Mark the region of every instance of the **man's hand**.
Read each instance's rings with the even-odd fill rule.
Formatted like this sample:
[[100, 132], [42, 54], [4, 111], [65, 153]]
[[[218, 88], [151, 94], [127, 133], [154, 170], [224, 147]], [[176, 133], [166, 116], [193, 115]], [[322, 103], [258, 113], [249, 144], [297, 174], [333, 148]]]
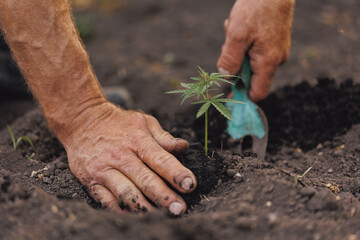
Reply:
[[250, 92], [249, 93], [250, 98], [254, 101], [258, 101], [266, 98], [270, 91], [272, 80], [278, 66], [287, 60], [289, 55], [291, 42], [291, 29], [295, 0], [237, 0], [231, 12], [229, 17], [225, 22], [226, 40], [222, 48], [222, 52], [217, 64], [219, 72], [226, 74], [235, 74], [239, 71], [246, 52], [249, 53], [251, 60], [250, 62], [253, 73]]
[[188, 144], [185, 140], [176, 139], [162, 129], [157, 121], [153, 117], [137, 112], [125, 111], [107, 102], [103, 94], [75, 28], [67, 0], [37, 0], [27, 1], [1, 0], [0, 5], [0, 24], [15, 58], [33, 93], [36, 97], [52, 129], [66, 149], [71, 170], [74, 174], [89, 190], [91, 195], [104, 206], [118, 212], [123, 212], [127, 210], [145, 212], [151, 210], [153, 206], [146, 200], [145, 196], [158, 206], [168, 208], [173, 215], [181, 215], [186, 209], [186, 203], [166, 185], [162, 178], [180, 192], [187, 193], [195, 189], [196, 185], [195, 176], [178, 162], [169, 152], [182, 152], [188, 148]]
[[170, 183], [174, 188], [183, 193], [188, 193], [194, 190], [196, 186], [196, 179], [192, 172], [184, 167], [171, 153], [178, 153], [186, 151], [189, 145], [187, 141], [174, 138], [167, 132], [163, 130], [157, 120], [153, 117], [139, 112], [123, 110], [109, 103], [104, 103], [88, 109], [78, 117], [77, 122], [82, 122], [81, 127], [74, 131], [71, 136], [63, 137], [62, 141], [67, 151], [70, 168], [74, 174], [88, 189], [91, 195], [105, 207], [117, 212], [129, 211], [134, 212], [146, 212], [151, 210], [152, 206], [148, 201], [145, 196], [158, 206], [168, 209], [172, 215], [181, 215], [186, 209], [186, 202], [166, 185], [163, 179]]

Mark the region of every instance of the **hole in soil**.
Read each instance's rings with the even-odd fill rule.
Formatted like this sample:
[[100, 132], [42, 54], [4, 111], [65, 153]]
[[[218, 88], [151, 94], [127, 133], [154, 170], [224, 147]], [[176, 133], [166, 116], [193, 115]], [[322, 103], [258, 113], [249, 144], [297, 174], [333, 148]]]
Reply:
[[[260, 106], [264, 111], [268, 119], [269, 129], [269, 140], [267, 152], [273, 154], [277, 152], [282, 146], [295, 146], [300, 148], [305, 151], [313, 149], [320, 143], [331, 140], [336, 136], [344, 134], [352, 125], [360, 122], [360, 84], [355, 84], [349, 79], [340, 84], [336, 84], [334, 79], [320, 78], [315, 86], [311, 86], [307, 82], [303, 82], [295, 86], [287, 86], [277, 90], [271, 94], [266, 100], [259, 103]], [[211, 143], [211, 147], [221, 148], [221, 141], [226, 149], [228, 147], [225, 140], [229, 137], [223, 132], [226, 128], [226, 121], [221, 115], [214, 111], [210, 111], [209, 136]], [[197, 119], [193, 124], [198, 139], [202, 139], [204, 134], [203, 127], [203, 119]]]

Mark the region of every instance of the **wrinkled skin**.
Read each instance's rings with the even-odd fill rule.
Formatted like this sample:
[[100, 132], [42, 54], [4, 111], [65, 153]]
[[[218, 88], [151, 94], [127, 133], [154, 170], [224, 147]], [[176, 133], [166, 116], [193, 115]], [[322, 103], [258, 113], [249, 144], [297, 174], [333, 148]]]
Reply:
[[268, 96], [276, 69], [288, 59], [291, 45], [291, 29], [295, 0], [237, 0], [232, 9], [229, 17], [224, 24], [226, 35], [226, 39], [219, 59], [217, 65], [219, 72], [226, 74], [231, 74], [235, 75], [239, 71], [246, 52], [249, 54], [251, 67], [253, 74], [249, 96], [254, 102], [262, 100]]
[[[179, 163], [177, 159], [168, 152], [179, 153], [186, 151], [189, 145], [187, 141], [175, 138], [161, 128], [157, 120], [151, 116], [136, 111], [126, 111], [109, 103], [103, 103], [91, 110], [92, 114], [99, 114], [99, 117], [86, 123], [69, 137], [64, 140], [64, 145], [67, 151], [70, 167], [75, 176], [88, 187], [93, 197], [105, 206], [117, 212], [121, 212], [129, 210], [133, 212], [147, 212], [154, 207], [145, 199], [144, 195], [157, 205], [169, 209], [172, 202], [180, 203], [184, 208], [176, 210], [175, 215], [183, 213], [186, 209], [186, 205], [182, 198], [172, 191], [159, 176], [161, 176], [177, 190], [184, 193], [191, 191], [195, 188], [196, 180], [193, 174]], [[173, 204], [172, 208], [176, 208], [177, 204]]]
[[41, 107], [51, 128], [64, 146], [68, 155], [69, 164], [72, 172], [86, 187], [91, 195], [105, 207], [117, 212], [147, 212], [154, 209], [145, 196], [157, 206], [168, 209], [171, 214], [180, 215], [186, 211], [186, 203], [166, 185], [165, 180], [180, 192], [188, 193], [196, 189], [196, 179], [192, 172], [181, 165], [171, 153], [187, 151], [188, 143], [184, 140], [176, 139], [162, 129], [156, 119], [148, 115], [132, 111], [126, 111], [108, 102], [105, 98], [90, 64], [88, 56], [80, 40], [71, 17], [71, 13], [67, 0], [1, 0], [0, 5], [0, 22], [7, 41], [18, 64], [28, 84]]

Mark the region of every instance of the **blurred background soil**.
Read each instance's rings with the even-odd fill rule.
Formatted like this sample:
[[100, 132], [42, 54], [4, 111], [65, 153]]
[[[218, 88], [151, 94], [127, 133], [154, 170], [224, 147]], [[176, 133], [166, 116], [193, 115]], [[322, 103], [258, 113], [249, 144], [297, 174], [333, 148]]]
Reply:
[[[323, 0], [303, 1], [299, 0], [296, 7], [293, 31], [292, 51], [289, 61], [278, 70], [273, 86], [274, 94], [262, 103], [275, 130], [280, 129], [277, 136], [273, 134], [271, 152], [264, 161], [251, 157], [241, 157], [228, 151], [221, 151], [220, 155], [228, 165], [224, 172], [231, 180], [217, 183], [216, 188], [197, 205], [183, 218], [175, 220], [169, 218], [161, 211], [145, 216], [121, 216], [105, 211], [91, 209], [83, 200], [91, 201], [84, 190], [68, 169], [65, 151], [48, 128], [39, 110], [27, 112], [37, 106], [31, 98], [8, 91], [0, 90], [0, 213], [0, 240], [4, 235], [9, 239], [96, 239], [205, 239], [235, 239], [241, 236], [247, 239], [311, 239], [359, 239], [360, 200], [360, 145], [359, 124], [358, 85], [343, 80], [350, 78], [360, 84], [359, 52], [360, 2], [353, 0]], [[133, 108], [141, 109], [158, 117], [162, 124], [173, 133], [179, 131], [176, 118], [185, 119], [191, 111], [188, 104], [179, 107], [180, 100], [177, 96], [163, 95], [166, 91], [174, 89], [196, 73], [196, 66], [200, 65], [208, 71], [216, 71], [216, 63], [224, 39], [223, 22], [228, 15], [234, 0], [72, 0], [77, 25], [98, 77], [103, 86], [123, 86], [129, 90], [134, 100]], [[11, 124], [16, 136], [29, 135], [37, 145], [35, 161], [27, 161], [23, 154], [12, 150], [5, 124]], [[0, 78], [11, 79], [21, 88], [21, 79], [3, 46], [0, 50]], [[293, 178], [313, 165], [311, 171], [295, 185]], [[31, 177], [31, 172], [46, 167], [50, 168], [41, 177]], [[333, 81], [317, 81], [318, 77], [334, 78], [340, 87], [335, 86]], [[194, 129], [187, 127], [185, 137], [195, 138]], [[321, 124], [331, 118], [327, 125]]]
[[[196, 74], [196, 66], [200, 65], [208, 71], [216, 71], [216, 63], [224, 39], [223, 24], [228, 15], [234, 0], [113, 0], [72, 0], [73, 8], [77, 24], [94, 68], [101, 83], [105, 86], [119, 85], [128, 88], [135, 101], [134, 107], [165, 118], [174, 118], [176, 114], [182, 112], [187, 105], [179, 108], [179, 99], [173, 95], [164, 95], [164, 92], [176, 88], [180, 82], [187, 81], [189, 77]], [[273, 85], [273, 90], [285, 85], [293, 85], [305, 80], [314, 85], [318, 76], [325, 76], [342, 81], [347, 78], [353, 78], [355, 82], [360, 82], [360, 47], [359, 43], [360, 15], [360, 2], [353, 0], [315, 0], [313, 1], [297, 1], [293, 29], [292, 51], [289, 61], [278, 69]], [[0, 120], [0, 129], [34, 105], [29, 101], [19, 100], [18, 96], [7, 92], [0, 92], [0, 112], [3, 116]], [[1, 70], [0, 78], [20, 77], [13, 73], [14, 63], [0, 63], [11, 67], [8, 76]]]

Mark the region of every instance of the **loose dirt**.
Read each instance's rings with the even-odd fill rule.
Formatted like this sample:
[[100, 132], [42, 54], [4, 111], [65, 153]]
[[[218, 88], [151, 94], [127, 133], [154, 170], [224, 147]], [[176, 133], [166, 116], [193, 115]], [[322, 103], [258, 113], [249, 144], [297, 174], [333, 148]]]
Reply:
[[[298, 1], [295, 16], [292, 55], [287, 65], [279, 71], [275, 79], [273, 92], [268, 99], [260, 103], [268, 117], [270, 128], [268, 155], [264, 161], [248, 152], [243, 156], [234, 154], [227, 150], [227, 135], [223, 133], [226, 121], [212, 114], [209, 158], [203, 155], [202, 119], [194, 121], [194, 109], [188, 106], [178, 108], [179, 98], [164, 96], [164, 92], [175, 88], [184, 79], [194, 74], [195, 66], [199, 64], [209, 71], [213, 71], [223, 40], [222, 25], [234, 1], [154, 0], [118, 1], [124, 3], [116, 12], [105, 9], [100, 12], [90, 8], [84, 12], [79, 12], [78, 16], [90, 13], [94, 20], [95, 37], [85, 44], [102, 85], [122, 85], [129, 89], [135, 100], [134, 107], [142, 109], [158, 118], [164, 127], [175, 136], [187, 139], [191, 147], [187, 153], [176, 157], [196, 174], [199, 184], [197, 191], [184, 197], [190, 208], [182, 218], [171, 218], [161, 209], [146, 215], [118, 215], [101, 208], [90, 197], [69, 170], [65, 151], [48, 127], [39, 109], [27, 98], [20, 98], [7, 91], [0, 93], [0, 239], [227, 239], [360, 239], [360, 94], [358, 58], [359, 54], [357, 29], [359, 21], [357, 13], [360, 5], [351, 0], [345, 0], [340, 3], [328, 1]], [[28, 135], [35, 144], [34, 150], [24, 143], [19, 146], [24, 152], [14, 151], [5, 125], [9, 123], [16, 136]], [[317, 75], [329, 76], [337, 80], [323, 78], [316, 80]], [[298, 177], [312, 166], [304, 177]], [[35, 156], [30, 160], [26, 158], [34, 152]]]

